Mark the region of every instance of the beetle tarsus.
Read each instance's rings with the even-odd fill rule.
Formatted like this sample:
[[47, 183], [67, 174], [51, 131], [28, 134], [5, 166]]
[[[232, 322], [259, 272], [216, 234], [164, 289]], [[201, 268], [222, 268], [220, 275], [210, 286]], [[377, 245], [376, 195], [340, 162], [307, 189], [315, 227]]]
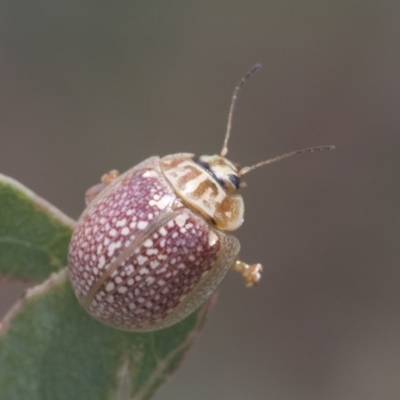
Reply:
[[237, 260], [233, 266], [233, 270], [240, 273], [243, 277], [245, 281], [245, 285], [248, 287], [251, 287], [258, 283], [261, 278], [261, 273], [263, 269], [261, 264], [257, 263], [258, 264], [247, 264], [242, 261], [238, 260]]
[[118, 178], [119, 174], [118, 170], [112, 170], [102, 176], [101, 179], [102, 183], [108, 185], [115, 181], [116, 178]]

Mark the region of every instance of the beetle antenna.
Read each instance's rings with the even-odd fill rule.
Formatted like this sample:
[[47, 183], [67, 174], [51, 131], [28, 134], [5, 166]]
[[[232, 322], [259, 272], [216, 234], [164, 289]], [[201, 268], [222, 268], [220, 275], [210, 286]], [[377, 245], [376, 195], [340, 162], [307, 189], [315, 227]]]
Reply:
[[228, 152], [228, 143], [232, 126], [232, 122], [234, 110], [235, 106], [237, 102], [239, 92], [241, 88], [248, 79], [254, 74], [260, 70], [262, 64], [258, 63], [251, 67], [248, 71], [241, 79], [235, 88], [233, 94], [231, 102], [229, 111], [228, 118], [226, 133], [222, 149], [220, 154], [223, 158]]
[[318, 152], [316, 151], [334, 150], [336, 146], [330, 145], [323, 145], [325, 146], [320, 146], [307, 148], [293, 151], [261, 162], [255, 164], [251, 166], [247, 166], [240, 169], [238, 173], [240, 177], [255, 169], [264, 165], [270, 164], [293, 156], [298, 154], [309, 153]]

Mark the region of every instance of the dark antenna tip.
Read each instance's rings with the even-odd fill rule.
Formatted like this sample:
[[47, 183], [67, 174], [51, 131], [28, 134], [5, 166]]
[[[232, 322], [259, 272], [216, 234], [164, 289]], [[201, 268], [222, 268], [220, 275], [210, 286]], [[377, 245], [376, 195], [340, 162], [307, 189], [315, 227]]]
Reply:
[[293, 151], [262, 161], [251, 166], [247, 166], [240, 169], [239, 176], [242, 176], [255, 169], [268, 164], [274, 163], [281, 160], [300, 154], [308, 153], [312, 153], [322, 151], [330, 151], [335, 149], [335, 145], [324, 145], [320, 146], [317, 146]]
[[222, 149], [220, 155], [224, 157], [228, 152], [228, 143], [232, 126], [232, 122], [234, 110], [238, 97], [239, 92], [241, 88], [250, 77], [254, 74], [259, 71], [261, 67], [261, 63], [257, 63], [253, 65], [241, 79], [234, 89], [228, 116], [227, 128]]

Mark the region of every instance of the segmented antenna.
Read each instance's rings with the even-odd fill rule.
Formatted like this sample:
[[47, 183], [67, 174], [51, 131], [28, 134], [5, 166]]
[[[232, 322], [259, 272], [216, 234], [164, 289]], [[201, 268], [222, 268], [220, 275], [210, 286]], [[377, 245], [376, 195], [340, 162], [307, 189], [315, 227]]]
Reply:
[[291, 157], [298, 154], [308, 153], [312, 153], [317, 151], [334, 150], [336, 146], [330, 145], [323, 145], [325, 146], [320, 146], [307, 148], [293, 151], [261, 162], [255, 164], [251, 166], [247, 166], [240, 169], [238, 173], [239, 177], [240, 177], [255, 169], [264, 165], [270, 164], [281, 160], [287, 158]]
[[230, 106], [228, 117], [227, 128], [225, 137], [222, 149], [220, 154], [223, 158], [228, 152], [228, 143], [232, 126], [232, 122], [234, 110], [235, 106], [237, 102], [239, 92], [241, 88], [248, 79], [254, 74], [260, 70], [261, 64], [257, 63], [250, 68], [248, 72], [244, 75], [235, 88], [233, 94]]

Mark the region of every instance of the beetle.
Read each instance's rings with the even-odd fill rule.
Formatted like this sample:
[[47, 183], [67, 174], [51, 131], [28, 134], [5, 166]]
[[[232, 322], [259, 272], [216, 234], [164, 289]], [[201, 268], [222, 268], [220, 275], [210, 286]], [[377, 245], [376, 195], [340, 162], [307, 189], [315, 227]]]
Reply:
[[77, 298], [87, 312], [100, 321], [118, 329], [132, 331], [151, 331], [167, 327], [178, 322], [201, 306], [216, 289], [229, 269], [235, 270], [242, 274], [246, 285], [250, 287], [259, 281], [262, 269], [261, 263], [247, 264], [238, 258], [240, 247], [239, 241], [229, 233], [239, 228], [243, 222], [244, 206], [242, 196], [236, 191], [245, 185], [240, 180], [247, 173], [261, 166], [301, 153], [332, 149], [334, 146], [322, 146], [299, 150], [266, 160], [249, 167], [240, 167], [226, 158], [234, 110], [240, 89], [249, 78], [260, 69], [260, 64], [255, 64], [235, 87], [229, 111], [226, 134], [221, 152], [217, 155], [205, 155], [198, 157], [190, 153], [179, 153], [161, 157], [155, 156], [147, 159], [120, 175], [114, 170], [103, 176], [101, 183], [88, 190], [86, 197], [87, 207], [79, 219], [70, 242], [68, 258], [69, 275]]

